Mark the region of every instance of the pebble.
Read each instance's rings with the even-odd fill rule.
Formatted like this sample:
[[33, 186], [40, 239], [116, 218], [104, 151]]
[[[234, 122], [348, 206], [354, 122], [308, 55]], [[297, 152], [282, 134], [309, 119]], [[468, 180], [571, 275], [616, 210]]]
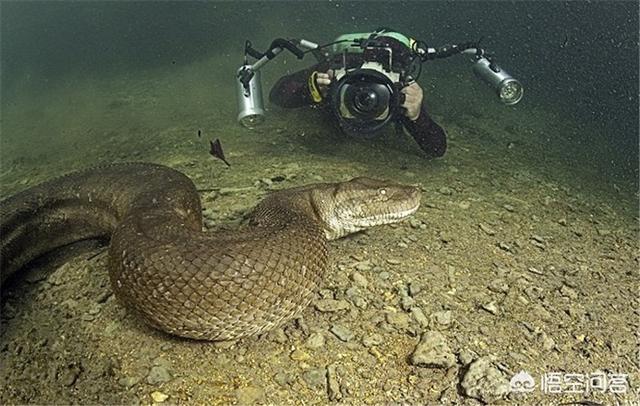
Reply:
[[169, 398], [169, 396], [163, 393], [158, 391], [155, 391], [151, 393], [151, 397], [154, 402], [157, 403], [161, 403], [165, 401]]
[[372, 265], [371, 261], [367, 260], [363, 261], [356, 262], [354, 265], [354, 268], [358, 271], [364, 272], [369, 271], [372, 269]]
[[342, 341], [347, 342], [351, 340], [354, 336], [353, 332], [347, 328], [343, 326], [338, 324], [334, 324], [331, 328], [330, 331], [337, 337]]
[[495, 302], [496, 301], [492, 301], [488, 303], [482, 305], [481, 308], [492, 314], [497, 315], [499, 311], [498, 307]]
[[386, 261], [388, 264], [393, 265], [399, 265], [403, 262], [402, 261], [397, 259], [387, 258]]
[[492, 280], [488, 287], [489, 290], [496, 293], [507, 293], [509, 290], [509, 286], [504, 279], [495, 279], [493, 280]]
[[428, 327], [429, 323], [429, 321], [425, 315], [421, 308], [420, 308], [416, 306], [411, 309], [411, 314], [418, 324], [423, 328]]
[[480, 223], [478, 225], [481, 230], [488, 235], [492, 236], [496, 234], [495, 230], [494, 230], [486, 224]]
[[333, 312], [345, 310], [349, 310], [350, 306], [349, 302], [343, 299], [338, 300], [334, 299], [321, 299], [317, 301], [316, 300], [315, 305], [316, 309], [321, 312]]
[[312, 369], [307, 371], [303, 373], [303, 378], [307, 385], [311, 387], [324, 387], [327, 381], [327, 371], [323, 368]]
[[146, 379], [148, 384], [155, 385], [167, 382], [172, 379], [171, 375], [168, 369], [163, 366], [157, 365], [152, 367]]
[[438, 190], [439, 193], [443, 195], [452, 195], [454, 190], [448, 187], [444, 186], [439, 189]]
[[362, 342], [364, 346], [368, 348], [374, 346], [379, 345], [383, 343], [383, 339], [382, 335], [375, 333], [374, 334], [368, 335], [363, 338]]
[[449, 310], [445, 310], [443, 311], [439, 311], [432, 314], [431, 315], [432, 320], [433, 320], [438, 324], [443, 326], [447, 326], [451, 324], [452, 320], [452, 312]]
[[351, 278], [355, 285], [356, 285], [363, 288], [367, 288], [368, 284], [368, 282], [367, 278], [360, 273], [356, 271], [351, 274]]
[[487, 404], [493, 404], [499, 399], [509, 393], [510, 387], [509, 381], [497, 368], [493, 366], [490, 357], [482, 357], [471, 363], [467, 371], [462, 380], [461, 385], [464, 391], [465, 395], [479, 400]]
[[306, 361], [310, 359], [311, 357], [309, 354], [299, 349], [296, 349], [290, 354], [290, 358], [296, 361]]
[[123, 377], [118, 380], [119, 384], [124, 387], [128, 389], [132, 387], [137, 384], [140, 380], [140, 378], [138, 377]]
[[79, 366], [75, 365], [71, 365], [64, 373], [62, 377], [61, 376], [61, 381], [64, 386], [72, 386], [77, 380], [81, 372], [81, 370]]
[[390, 312], [386, 314], [386, 321], [396, 329], [401, 331], [405, 330], [409, 327], [410, 317], [406, 313], [402, 312]]
[[426, 331], [422, 336], [411, 357], [411, 364], [413, 365], [430, 367], [435, 368], [451, 368], [455, 363], [455, 356], [451, 350], [444, 336], [440, 332], [434, 331]]
[[574, 289], [570, 287], [565, 284], [564, 283], [560, 289], [560, 294], [564, 297], [574, 300], [578, 298], [578, 294], [575, 289]]
[[257, 402], [261, 401], [264, 396], [264, 391], [261, 387], [255, 386], [247, 386], [247, 387], [236, 389], [235, 394], [239, 404], [244, 405], [257, 403]]
[[340, 385], [337, 379], [336, 366], [333, 364], [327, 367], [327, 378], [329, 399], [332, 401], [338, 401], [342, 399], [342, 394], [340, 389]]
[[325, 343], [325, 338], [323, 334], [318, 332], [314, 333], [313, 333], [306, 339], [305, 344], [306, 347], [311, 349], [315, 349], [323, 347]]

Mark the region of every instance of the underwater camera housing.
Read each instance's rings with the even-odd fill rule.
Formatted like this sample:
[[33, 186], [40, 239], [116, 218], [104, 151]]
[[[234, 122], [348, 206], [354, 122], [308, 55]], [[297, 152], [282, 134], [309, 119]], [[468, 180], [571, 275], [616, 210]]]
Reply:
[[[372, 32], [345, 34], [330, 43], [321, 45], [302, 39], [275, 38], [266, 51], [260, 52], [253, 48], [249, 40], [245, 41], [244, 63], [236, 72], [236, 80], [238, 107], [238, 122], [251, 130], [263, 122], [265, 112], [259, 72], [265, 65], [286, 49], [300, 59], [310, 52], [321, 62], [331, 62], [335, 74], [325, 101], [329, 103], [342, 129], [349, 134], [365, 137], [375, 136], [391, 122], [397, 122], [403, 112], [404, 94], [399, 90], [419, 79], [422, 63], [427, 61], [446, 58], [459, 54], [473, 55], [473, 71], [477, 77], [493, 88], [500, 101], [506, 105], [514, 105], [522, 100], [524, 89], [520, 82], [495, 63], [495, 58], [479, 46], [480, 41], [459, 43], [435, 48], [429, 47], [423, 42], [386, 28], [380, 28]], [[398, 47], [389, 42], [389, 37], [404, 46]], [[358, 54], [359, 59], [349, 59], [348, 55]], [[323, 101], [321, 96], [317, 99], [312, 93], [315, 102]], [[256, 61], [250, 62], [250, 57]]]
[[334, 81], [330, 88], [329, 99], [331, 107], [338, 120], [340, 127], [348, 134], [366, 137], [374, 136], [395, 119], [402, 110], [403, 95], [399, 90], [403, 87], [401, 83], [403, 72], [394, 71], [393, 56], [393, 48], [369, 44], [362, 49], [362, 65], [349, 69], [347, 65], [346, 54], [343, 54], [342, 65], [334, 68]]

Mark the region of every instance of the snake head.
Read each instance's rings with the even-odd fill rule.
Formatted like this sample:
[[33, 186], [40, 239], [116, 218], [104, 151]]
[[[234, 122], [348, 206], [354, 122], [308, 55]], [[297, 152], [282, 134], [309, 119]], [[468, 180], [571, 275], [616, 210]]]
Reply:
[[358, 177], [346, 182], [328, 184], [323, 188], [311, 188], [311, 201], [320, 220], [324, 225], [324, 229], [327, 239], [331, 240], [339, 238], [351, 233], [357, 232], [374, 226], [399, 222], [414, 213], [420, 205], [420, 191], [416, 186], [404, 185], [390, 181], [380, 180], [364, 177]]

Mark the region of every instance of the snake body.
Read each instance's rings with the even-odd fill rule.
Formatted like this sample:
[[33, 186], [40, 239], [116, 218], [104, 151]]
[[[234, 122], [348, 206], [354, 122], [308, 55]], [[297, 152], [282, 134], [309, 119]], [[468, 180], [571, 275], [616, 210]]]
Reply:
[[53, 250], [85, 239], [110, 238], [108, 257], [109, 276], [114, 293], [123, 304], [152, 326], [171, 334], [195, 339], [232, 340], [264, 332], [294, 317], [306, 307], [328, 268], [328, 240], [375, 225], [398, 221], [413, 213], [419, 206], [419, 192], [415, 187], [363, 178], [340, 183], [323, 183], [278, 191], [269, 195], [251, 211], [247, 225], [236, 230], [211, 233], [203, 232], [201, 202], [194, 183], [183, 173], [161, 165], [136, 163], [111, 165], [76, 172], [33, 187], [0, 202], [0, 282], [27, 266], [34, 259]]

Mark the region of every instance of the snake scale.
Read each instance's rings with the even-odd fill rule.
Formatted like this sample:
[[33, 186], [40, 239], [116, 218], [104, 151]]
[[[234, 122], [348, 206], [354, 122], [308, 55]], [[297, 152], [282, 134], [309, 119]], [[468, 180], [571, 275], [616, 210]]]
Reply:
[[310, 302], [314, 291], [321, 282], [328, 268], [328, 241], [372, 226], [400, 221], [415, 212], [419, 206], [420, 194], [416, 187], [365, 178], [356, 178], [348, 182], [315, 184], [273, 192], [252, 209], [247, 224], [233, 231], [203, 232], [201, 202], [194, 183], [185, 174], [165, 166], [143, 163], [109, 165], [72, 173], [30, 188], [0, 202], [0, 282], [26, 267], [33, 260], [58, 248], [87, 239], [110, 238], [108, 257], [109, 276], [114, 293], [123, 304], [152, 326], [173, 335], [204, 340], [233, 340], [267, 331], [298, 315]]

